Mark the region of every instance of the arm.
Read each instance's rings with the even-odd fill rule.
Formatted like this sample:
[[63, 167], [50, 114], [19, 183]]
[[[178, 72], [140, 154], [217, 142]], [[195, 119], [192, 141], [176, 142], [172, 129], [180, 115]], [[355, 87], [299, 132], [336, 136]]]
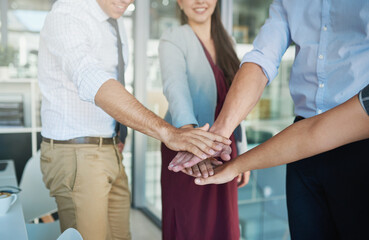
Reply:
[[[81, 100], [93, 103], [100, 107], [118, 121], [127, 126], [136, 129], [160, 140], [173, 150], [179, 150], [188, 151], [193, 153], [201, 158], [205, 158], [207, 153], [212, 153], [211, 148], [217, 149], [217, 145], [212, 141], [218, 141], [230, 144], [226, 138], [207, 133], [208, 127], [191, 130], [180, 130], [171, 126], [151, 112], [139, 103], [112, 75], [104, 71], [103, 64], [91, 54], [93, 45], [89, 36], [88, 27], [80, 20], [66, 14], [59, 14], [45, 24], [48, 33], [46, 45], [52, 54], [56, 55], [60, 60], [60, 64], [63, 71], [73, 83], [77, 90]], [[69, 39], [72, 35], [74, 39]]]
[[212, 147], [215, 151], [220, 147], [213, 141], [221, 142], [225, 144], [230, 144], [230, 141], [223, 137], [206, 132], [210, 125], [205, 125], [204, 127], [195, 129], [178, 129], [172, 126], [157, 116], [146, 108], [140, 103], [117, 81], [113, 79], [110, 79], [101, 86], [96, 95], [95, 100], [96, 104], [118, 121], [125, 125], [157, 139], [161, 141], [171, 149], [177, 151], [186, 151], [194, 153], [197, 156], [204, 159], [209, 154], [213, 153]]
[[159, 53], [160, 67], [163, 85], [163, 92], [168, 102], [168, 108], [171, 118], [171, 124], [175, 127], [179, 128], [186, 125], [193, 125], [194, 127], [198, 127], [198, 122], [194, 112], [193, 103], [187, 72], [187, 62], [184, 51], [184, 46], [187, 46], [185, 40], [181, 38], [182, 34], [178, 33], [178, 29], [175, 29], [164, 33], [160, 41], [159, 48]]
[[[290, 44], [291, 40], [286, 12], [280, 0], [275, 0], [270, 7], [270, 18], [267, 20], [254, 42], [254, 48], [251, 52], [246, 54], [242, 62], [242, 66], [236, 75], [233, 81], [221, 112], [215, 122], [209, 131], [224, 136], [229, 137], [238, 125], [249, 113], [254, 107], [259, 100], [266, 85], [274, 79], [278, 73], [279, 64], [283, 55]], [[202, 160], [195, 157], [187, 161], [183, 161], [183, 153], [174, 158], [169, 167], [170, 171], [175, 167], [175, 171], [191, 166]]]
[[196, 179], [197, 184], [223, 183], [232, 180], [238, 173], [255, 169], [259, 169], [272, 167], [292, 162], [318, 154], [352, 142], [369, 138], [369, 117], [362, 107], [357, 96], [355, 96], [343, 104], [320, 115], [297, 122], [284, 130], [264, 143], [258, 146], [235, 159], [231, 162], [220, 167], [216, 171], [217, 173], [212, 177], [205, 179]]
[[248, 114], [254, 107], [259, 100], [266, 85], [270, 83], [278, 74], [278, 68], [281, 61], [282, 57], [290, 44], [291, 40], [287, 16], [281, 0], [276, 0], [270, 5], [269, 17], [261, 29], [253, 44], [253, 50], [245, 55], [242, 61], [242, 66], [236, 75], [233, 81], [221, 112], [210, 131], [229, 137], [240, 122], [245, 119]]

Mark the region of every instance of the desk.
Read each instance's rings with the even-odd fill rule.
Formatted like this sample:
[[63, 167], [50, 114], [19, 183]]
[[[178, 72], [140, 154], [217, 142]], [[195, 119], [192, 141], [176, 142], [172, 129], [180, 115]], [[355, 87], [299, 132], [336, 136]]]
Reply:
[[[28, 238], [24, 217], [21, 203], [18, 198], [12, 207], [9, 209], [6, 215], [0, 217], [0, 240], [27, 240]], [[8, 162], [7, 168], [3, 171], [0, 171], [0, 186], [18, 186], [15, 173], [14, 162], [11, 160], [1, 160], [0, 162]]]

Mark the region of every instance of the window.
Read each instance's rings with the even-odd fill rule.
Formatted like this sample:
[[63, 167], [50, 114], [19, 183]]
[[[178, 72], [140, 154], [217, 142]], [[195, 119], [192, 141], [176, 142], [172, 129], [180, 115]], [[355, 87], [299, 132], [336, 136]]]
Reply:
[[[246, 239], [289, 239], [289, 234], [287, 220], [287, 214], [285, 194], [285, 166], [274, 167], [274, 168], [252, 171], [250, 182], [246, 187], [239, 189], [239, 211], [241, 231], [241, 236]], [[288, 85], [290, 72], [294, 57], [294, 47], [290, 47], [287, 51], [283, 58], [280, 66], [278, 75], [269, 86], [267, 86], [260, 100], [242, 124], [246, 127], [246, 132], [248, 143], [248, 147], [251, 148], [267, 140], [289, 125], [293, 122], [293, 104]], [[237, 43], [237, 54], [241, 59], [244, 54], [252, 49], [252, 43], [268, 16], [269, 6], [273, 0], [233, 0], [233, 36]]]

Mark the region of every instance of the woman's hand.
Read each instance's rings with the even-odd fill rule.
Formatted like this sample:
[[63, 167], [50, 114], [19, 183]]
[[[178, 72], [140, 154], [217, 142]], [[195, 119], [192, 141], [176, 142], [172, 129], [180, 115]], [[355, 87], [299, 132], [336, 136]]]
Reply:
[[250, 175], [250, 171], [248, 171], [243, 173], [242, 173], [238, 175], [237, 181], [238, 185], [238, 188], [241, 188], [245, 186], [249, 183]]
[[194, 177], [201, 177], [206, 178], [210, 176], [214, 175], [214, 168], [217, 166], [222, 165], [222, 162], [214, 158], [209, 158], [189, 168], [186, 168], [181, 171], [188, 175]]

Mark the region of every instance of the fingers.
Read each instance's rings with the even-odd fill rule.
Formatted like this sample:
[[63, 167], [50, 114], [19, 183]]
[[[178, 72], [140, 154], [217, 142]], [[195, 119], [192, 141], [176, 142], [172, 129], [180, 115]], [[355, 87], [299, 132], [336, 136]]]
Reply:
[[193, 157], [183, 163], [183, 167], [190, 167], [202, 161], [203, 160], [197, 157], [198, 156], [193, 156]]
[[193, 165], [195, 166], [192, 166], [193, 175], [199, 177], [201, 177], [201, 173], [199, 168], [198, 165]]
[[219, 161], [215, 158], [209, 158], [209, 163], [213, 165], [218, 166], [224, 164], [220, 161]]
[[248, 180], [249, 179], [246, 179], [245, 173], [242, 173], [238, 175], [237, 179], [238, 185], [237, 183], [238, 188], [241, 188], [245, 186], [246, 184], [247, 186]]
[[[176, 172], [180, 171], [185, 167], [182, 167], [182, 164], [186, 162], [191, 159], [194, 155], [190, 153], [186, 152], [179, 152], [175, 157], [170, 163], [168, 167], [168, 169]], [[193, 166], [191, 165], [192, 166], [187, 166], [189, 167]], [[201, 159], [200, 160], [201, 162]]]
[[213, 167], [210, 160], [206, 160], [205, 162], [207, 170], [209, 174], [209, 176], [215, 175], [214, 174], [214, 172]]
[[[204, 131], [202, 131], [199, 132], [200, 134], [212, 140], [213, 141], [219, 142], [224, 144], [229, 145], [231, 144], [231, 140], [227, 139], [229, 138], [223, 137], [223, 136], [208, 132], [209, 126], [209, 125], [207, 122], [204, 126], [197, 128]], [[206, 129], [208, 130], [205, 130]]]
[[[177, 172], [183, 169], [184, 168], [189, 168], [193, 166], [202, 161], [203, 160], [192, 154], [188, 154], [184, 159], [183, 157], [183, 161], [182, 161], [177, 164], [179, 165], [173, 166], [172, 170], [175, 172]], [[188, 164], [189, 163], [191, 164]]]
[[203, 161], [197, 164], [199, 167], [200, 171], [202, 175], [202, 177], [207, 178], [209, 175], [206, 163], [205, 163], [206, 161], [207, 160]]
[[201, 185], [214, 184], [218, 184], [223, 183], [218, 179], [217, 175], [212, 176], [207, 178], [195, 178], [194, 182], [195, 182], [196, 185]]
[[[192, 168], [186, 168], [185, 171], [186, 171], [188, 175], [193, 175], [193, 173]], [[183, 169], [182, 171], [184, 171]]]

